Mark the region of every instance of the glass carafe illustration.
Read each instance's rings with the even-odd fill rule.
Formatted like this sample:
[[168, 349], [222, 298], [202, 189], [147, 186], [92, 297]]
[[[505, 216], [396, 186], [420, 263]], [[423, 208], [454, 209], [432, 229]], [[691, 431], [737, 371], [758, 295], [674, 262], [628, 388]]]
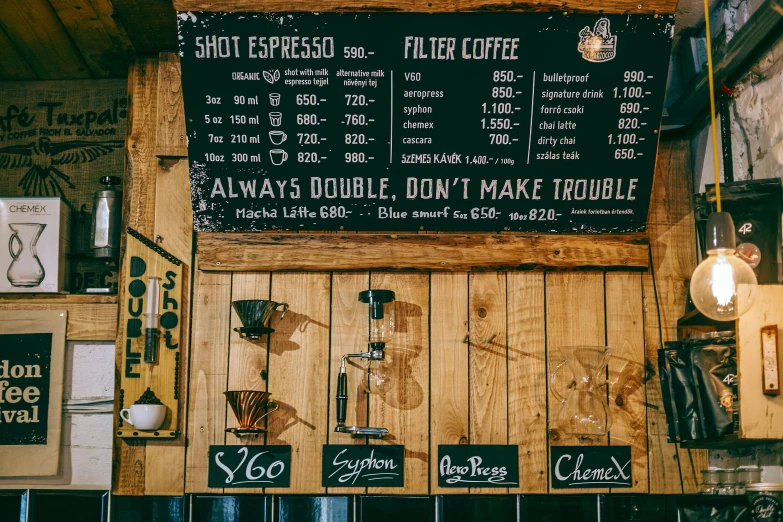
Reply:
[[45, 271], [37, 255], [36, 244], [46, 225], [35, 223], [10, 223], [9, 227], [12, 231], [8, 244], [8, 248], [12, 261], [7, 272], [7, 278], [14, 287], [34, 287], [39, 285], [45, 277]]
[[[611, 425], [611, 419], [607, 401], [607, 390], [603, 387], [609, 384], [606, 377], [606, 369], [611, 349], [603, 346], [563, 346], [558, 348], [563, 359], [555, 368], [550, 376], [552, 393], [561, 404], [556, 419], [556, 428], [567, 435], [576, 436], [581, 443], [588, 443], [591, 439], [606, 435]], [[568, 369], [574, 378], [567, 387], [565, 395], [562, 395], [556, 382], [558, 373], [564, 369]]]

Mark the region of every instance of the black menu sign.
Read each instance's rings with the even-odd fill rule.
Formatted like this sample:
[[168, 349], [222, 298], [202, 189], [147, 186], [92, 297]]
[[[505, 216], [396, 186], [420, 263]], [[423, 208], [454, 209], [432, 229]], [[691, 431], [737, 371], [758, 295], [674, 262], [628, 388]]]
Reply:
[[195, 224], [198, 231], [267, 230], [308, 230], [622, 232], [642, 230], [646, 224], [673, 28], [673, 16], [537, 13], [193, 13], [179, 13], [180, 46]]
[[629, 488], [633, 486], [632, 477], [631, 450], [630, 446], [551, 446], [551, 453], [552, 487], [557, 489], [606, 487], [617, 488]]
[[438, 487], [493, 487], [506, 488], [519, 486], [518, 446], [514, 445], [438, 445]]
[[404, 487], [404, 445], [378, 445], [324, 445], [322, 457], [322, 486], [329, 487], [359, 486], [366, 487]]
[[208, 486], [213, 488], [236, 487], [247, 487], [251, 488], [266, 487], [290, 487], [290, 479], [291, 446], [281, 445], [262, 446], [229, 445], [225, 446], [210, 446], [209, 455]]

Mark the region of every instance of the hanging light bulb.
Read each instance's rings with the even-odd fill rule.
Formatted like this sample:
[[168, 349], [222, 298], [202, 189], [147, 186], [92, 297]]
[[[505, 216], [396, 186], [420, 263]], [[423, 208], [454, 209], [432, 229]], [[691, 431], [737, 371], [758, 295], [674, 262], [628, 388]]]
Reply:
[[736, 244], [734, 223], [729, 213], [722, 212], [720, 188], [720, 165], [718, 157], [718, 147], [715, 105], [715, 93], [709, 9], [709, 0], [704, 0], [705, 30], [709, 85], [713, 165], [715, 177], [716, 211], [709, 216], [707, 223], [707, 241], [706, 250], [708, 257], [700, 263], [693, 274], [690, 285], [690, 294], [697, 309], [707, 317], [720, 321], [731, 321], [747, 312], [753, 305], [757, 280], [752, 268], [744, 261], [736, 256]]
[[707, 317], [720, 321], [731, 321], [747, 312], [754, 303], [757, 280], [752, 268], [744, 261], [736, 256], [736, 244], [733, 221], [729, 213], [715, 212], [709, 216], [707, 223], [707, 249], [708, 257], [701, 262], [694, 272], [690, 284], [690, 294], [697, 309]]

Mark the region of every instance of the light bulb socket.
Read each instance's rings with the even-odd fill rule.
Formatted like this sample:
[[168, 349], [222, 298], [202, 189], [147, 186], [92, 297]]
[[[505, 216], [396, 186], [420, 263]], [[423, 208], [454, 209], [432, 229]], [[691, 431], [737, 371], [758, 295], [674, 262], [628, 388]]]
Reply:
[[708, 218], [706, 228], [706, 249], [707, 253], [713, 253], [722, 250], [736, 250], [736, 246], [735, 227], [731, 215], [727, 212], [713, 212]]

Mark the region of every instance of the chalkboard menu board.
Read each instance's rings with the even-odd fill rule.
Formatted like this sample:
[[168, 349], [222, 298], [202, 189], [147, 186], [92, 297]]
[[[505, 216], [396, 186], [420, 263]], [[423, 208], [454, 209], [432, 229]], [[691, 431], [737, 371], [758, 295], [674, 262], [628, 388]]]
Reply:
[[284, 230], [623, 232], [644, 230], [651, 188], [673, 28], [672, 15], [612, 15], [545, 13], [187, 13], [178, 14], [183, 82], [195, 224], [197, 231]]

